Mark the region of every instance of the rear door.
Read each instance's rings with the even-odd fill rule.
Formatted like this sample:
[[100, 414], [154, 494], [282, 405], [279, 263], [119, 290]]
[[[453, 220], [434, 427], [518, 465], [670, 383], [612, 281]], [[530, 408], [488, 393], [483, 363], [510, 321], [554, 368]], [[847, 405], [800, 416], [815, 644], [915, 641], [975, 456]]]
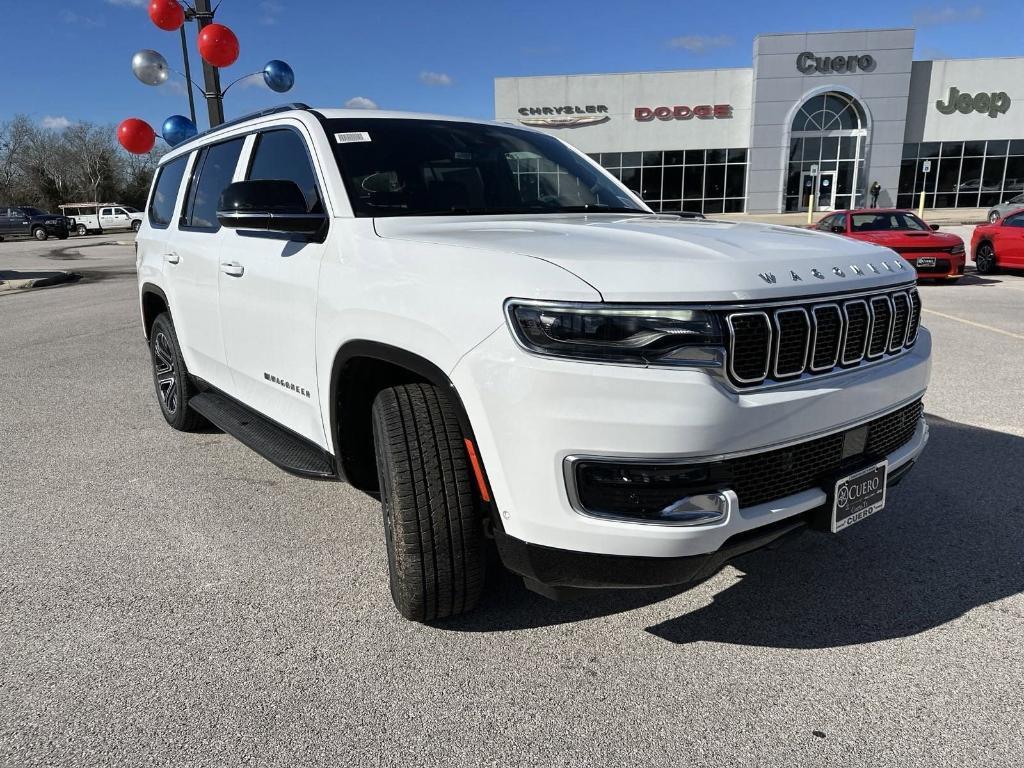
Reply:
[[31, 217], [22, 208], [11, 208], [8, 209], [9, 220], [8, 224], [9, 228], [9, 233], [13, 235], [26, 235], [31, 234]]
[[[220, 312], [227, 358], [233, 380], [233, 395], [276, 422], [322, 446], [327, 447], [318, 401], [315, 344], [315, 325], [318, 277], [326, 246], [307, 236], [225, 229], [220, 251]], [[305, 127], [298, 123], [284, 127], [267, 128], [253, 137], [245, 179], [285, 179], [294, 181], [305, 194], [308, 213], [325, 211], [323, 176]]]

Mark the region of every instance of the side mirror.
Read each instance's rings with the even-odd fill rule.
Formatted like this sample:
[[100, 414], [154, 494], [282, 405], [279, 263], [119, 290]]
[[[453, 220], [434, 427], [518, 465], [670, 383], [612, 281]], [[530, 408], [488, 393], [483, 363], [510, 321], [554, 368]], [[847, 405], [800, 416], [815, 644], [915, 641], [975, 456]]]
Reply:
[[832, 232], [838, 234], [845, 234], [845, 226], [836, 224], [838, 225], [832, 225], [831, 230]]
[[929, 225], [931, 230], [933, 231], [937, 231], [940, 229], [940, 225], [936, 224], [933, 224]]
[[232, 183], [221, 193], [216, 216], [221, 225], [228, 228], [258, 230], [288, 233], [314, 234], [322, 228], [327, 218], [324, 213], [308, 213], [305, 197], [296, 183], [289, 180], [252, 180]]

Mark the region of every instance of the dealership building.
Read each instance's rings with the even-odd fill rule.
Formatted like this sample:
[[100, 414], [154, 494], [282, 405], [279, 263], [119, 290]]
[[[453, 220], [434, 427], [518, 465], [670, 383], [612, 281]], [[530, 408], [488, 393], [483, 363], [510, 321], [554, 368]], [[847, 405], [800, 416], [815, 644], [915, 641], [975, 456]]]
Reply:
[[529, 125], [559, 136], [590, 155], [660, 211], [740, 212], [761, 213], [806, 210], [811, 196], [818, 211], [867, 206], [872, 183], [880, 183], [879, 206], [913, 207], [924, 190], [928, 208], [987, 207], [1024, 190], [1024, 58], [913, 60], [915, 31], [909, 28], [815, 33], [760, 35], [754, 41], [752, 68], [506, 78], [495, 79], [495, 119]]

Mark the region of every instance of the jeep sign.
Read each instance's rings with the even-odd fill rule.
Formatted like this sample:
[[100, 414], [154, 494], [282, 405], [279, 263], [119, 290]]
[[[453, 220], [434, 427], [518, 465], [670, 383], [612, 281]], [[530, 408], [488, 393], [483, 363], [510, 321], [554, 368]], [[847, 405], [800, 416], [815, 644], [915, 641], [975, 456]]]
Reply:
[[1006, 92], [979, 93], [975, 95], [960, 92], [957, 87], [951, 87], [946, 103], [941, 100], [936, 101], [936, 107], [939, 112], [945, 115], [950, 115], [958, 111], [963, 114], [969, 114], [975, 112], [982, 114], [987, 113], [990, 118], [995, 118], [999, 114], [1006, 114], [1011, 104], [1011, 100]]

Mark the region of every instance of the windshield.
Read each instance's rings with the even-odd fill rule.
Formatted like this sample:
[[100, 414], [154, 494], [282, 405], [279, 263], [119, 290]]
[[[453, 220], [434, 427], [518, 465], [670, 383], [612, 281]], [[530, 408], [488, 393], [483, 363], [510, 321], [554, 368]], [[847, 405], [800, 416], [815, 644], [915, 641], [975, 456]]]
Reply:
[[649, 213], [591, 162], [552, 137], [511, 127], [421, 119], [344, 118], [327, 121], [327, 128], [356, 216], [365, 217], [489, 214], [603, 212]]
[[136, 213], [140, 212], [139, 209], [129, 206], [122, 206], [122, 208], [125, 212], [130, 213]]
[[928, 231], [928, 226], [914, 215], [903, 212], [887, 212], [874, 214], [853, 214], [851, 223], [852, 231], [857, 232], [910, 230], [917, 231]]

